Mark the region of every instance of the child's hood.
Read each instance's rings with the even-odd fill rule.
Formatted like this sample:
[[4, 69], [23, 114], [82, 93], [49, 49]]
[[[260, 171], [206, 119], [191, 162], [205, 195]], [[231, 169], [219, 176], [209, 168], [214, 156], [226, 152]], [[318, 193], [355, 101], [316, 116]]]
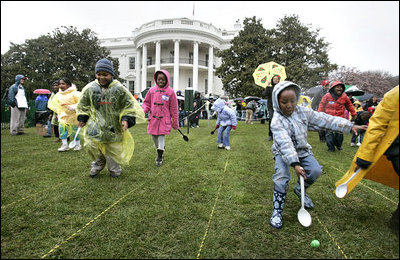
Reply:
[[154, 77], [155, 85], [157, 85], [159, 87], [157, 84], [157, 80], [156, 76], [159, 72], [163, 73], [166, 77], [167, 79], [167, 83], [164, 87], [164, 88], [168, 88], [170, 84], [170, 75], [168, 71], [166, 70], [159, 70], [154, 73]]
[[280, 82], [275, 86], [273, 91], [272, 94], [272, 100], [274, 111], [278, 111], [281, 115], [282, 113], [279, 106], [278, 97], [279, 93], [280, 93], [287, 88], [291, 86], [295, 86], [296, 90], [297, 102], [298, 102], [300, 98], [301, 88], [296, 84], [292, 82], [288, 81], [283, 81], [281, 82]]
[[213, 110], [219, 112], [221, 112], [225, 106], [225, 101], [220, 98], [218, 98], [214, 103], [212, 107], [210, 108]]
[[72, 83], [72, 85], [64, 91], [63, 92], [60, 88], [59, 92], [62, 94], [68, 94], [74, 91], [77, 91], [77, 89], [76, 85]]
[[334, 81], [332, 84], [332, 85], [329, 90], [329, 93], [334, 94], [334, 88], [339, 85], [342, 85], [343, 87], [343, 91], [341, 95], [346, 92], [344, 92], [345, 90], [345, 86], [342, 82], [338, 81]]

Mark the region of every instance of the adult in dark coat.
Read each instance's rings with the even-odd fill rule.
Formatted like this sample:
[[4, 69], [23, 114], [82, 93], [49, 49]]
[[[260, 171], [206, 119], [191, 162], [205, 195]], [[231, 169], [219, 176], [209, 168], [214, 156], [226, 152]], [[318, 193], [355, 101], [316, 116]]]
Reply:
[[275, 86], [277, 84], [280, 82], [280, 76], [278, 75], [274, 75], [271, 80], [271, 86], [267, 86], [265, 89], [262, 94], [263, 98], [267, 99], [268, 101], [267, 106], [269, 117], [268, 140], [268, 141], [272, 141], [273, 139], [273, 135], [270, 127], [274, 111], [273, 109], [272, 102], [272, 93]]

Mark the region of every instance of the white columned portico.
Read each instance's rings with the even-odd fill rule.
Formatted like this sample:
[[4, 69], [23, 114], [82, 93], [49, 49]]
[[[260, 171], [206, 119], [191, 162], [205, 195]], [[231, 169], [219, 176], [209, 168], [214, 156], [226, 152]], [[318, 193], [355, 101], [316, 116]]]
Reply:
[[209, 53], [208, 58], [209, 56], [208, 65], [208, 92], [214, 94], [213, 87], [213, 78], [214, 80], [213, 69], [214, 71], [213, 65], [214, 61], [213, 56], [213, 47], [211, 44], [209, 47]]
[[143, 44], [142, 47], [142, 53], [143, 51], [142, 58], [142, 86], [141, 90], [142, 92], [145, 88], [146, 90], [147, 78], [147, 48], [146, 44]]
[[161, 45], [159, 40], [154, 43], [156, 43], [155, 54], [155, 60], [156, 58], [155, 65], [155, 71], [161, 70], [160, 69], [160, 59]]
[[180, 40], [174, 40], [174, 79], [173, 86], [175, 93], [178, 89], [179, 91], [179, 46], [180, 48], [179, 44]]
[[136, 74], [135, 91], [134, 91], [135, 93], [143, 91], [141, 89], [142, 85], [141, 84], [141, 51], [138, 49], [136, 53], [136, 62], [135, 67], [136, 65]]
[[193, 63], [193, 89], [194, 91], [198, 91], [198, 44], [200, 44], [196, 41], [195, 40], [193, 47], [193, 56], [194, 54]]

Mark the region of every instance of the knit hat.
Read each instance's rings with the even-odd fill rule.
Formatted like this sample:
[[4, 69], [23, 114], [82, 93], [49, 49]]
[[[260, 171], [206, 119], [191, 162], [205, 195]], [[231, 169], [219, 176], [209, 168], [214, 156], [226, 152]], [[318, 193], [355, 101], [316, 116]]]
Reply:
[[103, 58], [98, 61], [95, 66], [95, 73], [99, 73], [97, 72], [102, 71], [109, 73], [113, 76], [115, 75], [115, 74], [112, 62], [109, 60], [105, 58]]

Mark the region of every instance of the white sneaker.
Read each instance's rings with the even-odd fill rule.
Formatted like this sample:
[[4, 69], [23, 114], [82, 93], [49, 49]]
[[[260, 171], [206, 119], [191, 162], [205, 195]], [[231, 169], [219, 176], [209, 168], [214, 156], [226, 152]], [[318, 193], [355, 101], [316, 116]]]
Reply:
[[224, 146], [221, 142], [219, 145], [218, 143], [218, 148], [221, 149], [225, 148], [224, 147]]
[[231, 149], [230, 146], [226, 146], [225, 148], [226, 150], [230, 150]]
[[351, 143], [350, 146], [353, 147], [355, 146], [355, 143]]
[[76, 144], [76, 147], [75, 145], [74, 150], [78, 151], [82, 149], [82, 148], [81, 144]]
[[58, 150], [59, 152], [68, 151], [69, 149], [69, 148], [68, 144], [62, 144], [62, 145]]
[[361, 143], [359, 142], [358, 141], [357, 146], [361, 146]]

